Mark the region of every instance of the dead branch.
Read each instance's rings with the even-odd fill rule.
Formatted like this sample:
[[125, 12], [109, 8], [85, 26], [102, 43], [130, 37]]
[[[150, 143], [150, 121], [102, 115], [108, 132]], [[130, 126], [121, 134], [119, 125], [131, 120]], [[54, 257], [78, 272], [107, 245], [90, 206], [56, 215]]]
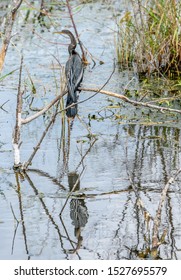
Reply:
[[168, 190], [170, 186], [176, 179], [181, 171], [181, 168], [171, 177], [170, 178], [164, 187], [161, 194], [161, 199], [160, 199], [158, 207], [155, 218], [154, 219], [153, 229], [152, 242], [152, 247], [154, 248], [158, 247], [160, 241], [159, 240], [158, 233], [161, 221], [161, 215], [163, 206], [166, 199], [166, 197]]
[[7, 51], [12, 35], [11, 36], [13, 27], [17, 12], [22, 3], [23, 0], [13, 0], [12, 3], [12, 8], [8, 14], [7, 14], [5, 22], [3, 34], [4, 34], [3, 39], [2, 48], [1, 46], [0, 55], [0, 72], [1, 72], [3, 67], [5, 58]]
[[[46, 215], [47, 215], [48, 221], [52, 222], [51, 223], [54, 227], [54, 228], [57, 232], [59, 238], [60, 244], [63, 244], [63, 239], [68, 240], [66, 239], [70, 240], [67, 237], [67, 236], [61, 234], [59, 226], [54, 219], [51, 214], [48, 208], [48, 207], [41, 196], [38, 196], [39, 193], [38, 189], [35, 186], [33, 182], [27, 173], [25, 171], [25, 177], [27, 180], [29, 184], [32, 188], [35, 194], [35, 195], [39, 197], [38, 198]], [[76, 244], [75, 241], [71, 240], [72, 244]], [[62, 248], [64, 251], [63, 247]]]
[[23, 236], [24, 238], [25, 248], [27, 255], [29, 255], [29, 251], [28, 246], [27, 239], [26, 226], [24, 218], [23, 204], [22, 199], [21, 187], [20, 180], [21, 174], [17, 172], [15, 172], [15, 176], [17, 188], [17, 192], [18, 196], [19, 206], [21, 221]]
[[151, 215], [146, 208], [143, 202], [143, 201], [140, 196], [138, 189], [133, 180], [131, 175], [130, 174], [128, 167], [128, 165], [126, 161], [126, 165], [127, 173], [128, 177], [131, 184], [131, 186], [135, 194], [136, 198], [137, 199], [136, 204], [142, 211], [142, 214], [143, 212], [145, 217], [149, 217], [149, 219], [153, 220], [152, 216]]
[[21, 5], [23, 0], [13, 0], [14, 4], [13, 7], [12, 12], [13, 16], [17, 11]]
[[[22, 170], [26, 170], [31, 163], [41, 144], [49, 129], [54, 122], [58, 113], [58, 108], [60, 99], [62, 98], [65, 93], [66, 95], [66, 91], [67, 90], [63, 89], [61, 94], [59, 95], [52, 101], [40, 111], [36, 113], [30, 117], [26, 119], [25, 120], [21, 118], [22, 112], [22, 100], [21, 83], [22, 70], [23, 58], [22, 58], [21, 62], [19, 80], [18, 93], [17, 98], [16, 119], [16, 123], [14, 131], [13, 144], [15, 161], [14, 164], [14, 168], [22, 167], [21, 168]], [[27, 162], [26, 162], [22, 165], [21, 166], [20, 156], [20, 152], [19, 148], [20, 144], [20, 136], [21, 128], [22, 124], [25, 124], [33, 120], [41, 115], [51, 108], [57, 102], [56, 111], [53, 115], [48, 125], [42, 135], [38, 143], [34, 149], [34, 150]]]
[[81, 158], [81, 159], [76, 168], [75, 171], [76, 173], [78, 170], [78, 169], [82, 163], [83, 167], [84, 167], [83, 162], [85, 158], [90, 151], [97, 140], [97, 138], [94, 139], [94, 140], [90, 145], [88, 149], [85, 153]]
[[169, 108], [155, 105], [153, 105], [148, 102], [143, 102], [132, 100], [125, 96], [121, 94], [116, 93], [104, 90], [96, 88], [88, 88], [80, 87], [80, 90], [83, 91], [97, 92], [103, 94], [113, 97], [118, 98], [124, 101], [133, 105], [134, 106], [140, 106], [150, 108], [152, 109], [162, 111], [160, 112], [166, 111], [174, 113], [178, 113], [181, 114], [181, 110]]
[[65, 89], [61, 94], [60, 94], [54, 99], [46, 106], [41, 110], [33, 115], [25, 119], [21, 119], [21, 122], [23, 125], [28, 123], [37, 118], [43, 114], [47, 111], [61, 99], [67, 92]]
[[19, 220], [17, 219], [15, 214], [11, 203], [10, 202], [10, 206], [15, 222], [16, 220], [17, 226], [19, 224]]
[[77, 117], [80, 122], [83, 126], [84, 128], [85, 126], [85, 128], [88, 132], [88, 133], [91, 137], [95, 137], [94, 136], [89, 126], [89, 125], [86, 124], [84, 120], [83, 122], [83, 120], [78, 114]]
[[20, 153], [19, 149], [20, 143], [21, 123], [22, 105], [22, 97], [23, 93], [21, 90], [21, 83], [22, 71], [23, 59], [23, 55], [21, 58], [20, 70], [19, 77], [18, 91], [17, 98], [16, 116], [16, 122], [14, 130], [13, 140], [14, 156], [14, 167], [18, 166], [19, 165], [21, 161], [20, 160]]
[[28, 171], [38, 174], [38, 175], [44, 177], [49, 179], [47, 180], [51, 180], [53, 184], [57, 185], [58, 187], [64, 190], [66, 190], [66, 187], [65, 189], [64, 185], [61, 184], [57, 178], [49, 174], [49, 173], [39, 169], [28, 168]]
[[5, 104], [9, 102], [9, 100], [5, 101], [1, 106], [0, 104], [0, 109], [6, 112], [7, 114], [7, 112], [3, 107]]
[[68, 201], [70, 197], [76, 188], [80, 180], [80, 178], [82, 175], [85, 169], [85, 167], [83, 167], [83, 168], [74, 185], [72, 189], [69, 193], [67, 197], [63, 206], [59, 215], [61, 216]]
[[[60, 220], [62, 224], [64, 230], [67, 237], [67, 239], [72, 247], [73, 249], [72, 250], [68, 250], [69, 254], [71, 252], [69, 251], [74, 251], [74, 253], [76, 253], [80, 260], [80, 257], [77, 251], [76, 251], [77, 243], [73, 242], [71, 239], [67, 229], [66, 228], [66, 227], [63, 220], [61, 216], [60, 215]], [[76, 247], [74, 246], [75, 244], [76, 246]], [[67, 253], [67, 250], [66, 251]]]
[[82, 59], [84, 64], [88, 64], [88, 61], [87, 61], [83, 46], [81, 41], [80, 41], [76, 26], [73, 18], [72, 10], [70, 5], [69, 0], [66, 0], [68, 10], [70, 18], [72, 22], [73, 27], [76, 35], [76, 37], [80, 46], [82, 53]]
[[56, 111], [53, 115], [48, 125], [44, 131], [38, 143], [34, 149], [33, 153], [32, 153], [27, 162], [23, 164], [23, 169], [25, 170], [27, 169], [29, 165], [31, 165], [33, 159], [37, 152], [40, 147], [41, 144], [47, 133], [49, 129], [55, 121], [57, 114], [57, 110], [58, 106], [57, 105]]

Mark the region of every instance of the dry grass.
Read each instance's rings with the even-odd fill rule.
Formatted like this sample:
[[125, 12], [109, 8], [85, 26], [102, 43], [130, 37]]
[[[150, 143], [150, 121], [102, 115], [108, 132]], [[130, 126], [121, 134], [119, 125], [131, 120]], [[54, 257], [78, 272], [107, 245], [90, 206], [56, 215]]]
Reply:
[[118, 23], [117, 53], [119, 62], [124, 65], [136, 65], [138, 73], [145, 73], [150, 74], [154, 72], [165, 74], [169, 76], [180, 76], [181, 66], [181, 5], [180, 1], [172, 0], [130, 0], [131, 4], [131, 12], [127, 11], [120, 19]]

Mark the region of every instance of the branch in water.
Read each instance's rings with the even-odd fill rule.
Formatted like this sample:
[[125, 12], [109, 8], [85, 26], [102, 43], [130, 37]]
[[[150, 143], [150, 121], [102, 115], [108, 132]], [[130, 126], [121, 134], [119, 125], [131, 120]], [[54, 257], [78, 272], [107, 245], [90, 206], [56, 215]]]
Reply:
[[154, 248], [158, 247], [160, 241], [158, 235], [161, 221], [161, 217], [162, 209], [166, 199], [167, 195], [167, 193], [171, 184], [176, 180], [178, 176], [181, 172], [181, 168], [179, 169], [178, 169], [176, 173], [172, 176], [170, 178], [162, 190], [161, 196], [155, 218], [154, 219], [153, 232], [152, 243], [152, 247]]
[[67, 92], [68, 91], [64, 91], [54, 99], [46, 106], [41, 110], [33, 115], [25, 119], [21, 119], [21, 121], [23, 125], [28, 123], [32, 121], [40, 116], [50, 109], [53, 105], [61, 99]]
[[16, 122], [14, 130], [13, 140], [14, 156], [14, 167], [20, 164], [20, 152], [19, 148], [20, 144], [21, 128], [21, 123], [22, 105], [22, 98], [23, 92], [21, 91], [21, 87], [22, 69], [23, 61], [23, 57], [22, 55], [21, 60], [20, 68], [19, 79], [18, 91], [17, 98], [16, 116]]
[[150, 104], [151, 103], [137, 101], [129, 99], [129, 98], [121, 94], [116, 93], [104, 90], [101, 90], [97, 88], [89, 88], [81, 87], [80, 90], [83, 91], [97, 92], [103, 94], [113, 97], [118, 98], [124, 101], [125, 102], [132, 104], [134, 106], [140, 106], [149, 108], [161, 111], [166, 111], [170, 112], [177, 113], [181, 114], [181, 110], [175, 109], [164, 107], [159, 106]]

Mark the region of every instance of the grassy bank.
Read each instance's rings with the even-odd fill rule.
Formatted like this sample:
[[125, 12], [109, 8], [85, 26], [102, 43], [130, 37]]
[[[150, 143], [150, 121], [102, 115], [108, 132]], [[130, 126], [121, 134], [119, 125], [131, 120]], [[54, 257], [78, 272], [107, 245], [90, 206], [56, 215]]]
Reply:
[[135, 67], [139, 73], [150, 74], [155, 73], [159, 75], [162, 74], [166, 75], [170, 77], [175, 76], [180, 76], [181, 70], [181, 5], [180, 1], [172, 0], [129, 0], [130, 3], [129, 8], [120, 18], [118, 22], [117, 51], [118, 62], [126, 66], [130, 65]]

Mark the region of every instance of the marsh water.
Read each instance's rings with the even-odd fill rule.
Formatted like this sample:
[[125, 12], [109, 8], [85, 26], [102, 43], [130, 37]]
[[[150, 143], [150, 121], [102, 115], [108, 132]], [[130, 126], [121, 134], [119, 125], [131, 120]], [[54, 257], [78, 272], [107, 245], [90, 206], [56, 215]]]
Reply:
[[[73, 29], [65, 6], [54, 7], [49, 20], [45, 19], [45, 25], [32, 21], [32, 15], [25, 21], [26, 8], [22, 9], [13, 30], [14, 35], [6, 57], [3, 75], [15, 71], [0, 82], [0, 105], [8, 101], [0, 111], [0, 259], [152, 259], [181, 259], [181, 200], [180, 179], [179, 175], [170, 186], [163, 204], [158, 232], [160, 243], [155, 249], [152, 244], [154, 221], [162, 194], [162, 190], [168, 181], [180, 167], [180, 116], [170, 115], [128, 105], [118, 99], [99, 94], [79, 105], [79, 110], [70, 130], [65, 114], [58, 114], [55, 122], [48, 132], [33, 161], [29, 171], [25, 174], [17, 175], [13, 168], [12, 134], [14, 130], [21, 52], [24, 58], [23, 66], [22, 89], [24, 93], [23, 118], [35, 113], [32, 109], [41, 108], [50, 102], [60, 91], [60, 64], [64, 66], [68, 57], [67, 47], [68, 41], [65, 37], [52, 33], [64, 29]], [[86, 68], [83, 83], [84, 88], [99, 88], [107, 81], [114, 69], [116, 25], [115, 15], [125, 10], [125, 1], [92, 1], [87, 4], [78, 5], [78, 1], [71, 1], [75, 12], [74, 17], [81, 40], [96, 62], [95, 67], [89, 55], [88, 59], [90, 63]], [[21, 142], [21, 162], [27, 161], [48, 123], [53, 112], [52, 108], [48, 113], [22, 127]], [[122, 94], [126, 86], [131, 91], [139, 88], [141, 83], [134, 71], [122, 70], [116, 65], [115, 72], [104, 89]], [[79, 101], [85, 100], [95, 93], [81, 91]], [[75, 185], [74, 192], [69, 193]]]

